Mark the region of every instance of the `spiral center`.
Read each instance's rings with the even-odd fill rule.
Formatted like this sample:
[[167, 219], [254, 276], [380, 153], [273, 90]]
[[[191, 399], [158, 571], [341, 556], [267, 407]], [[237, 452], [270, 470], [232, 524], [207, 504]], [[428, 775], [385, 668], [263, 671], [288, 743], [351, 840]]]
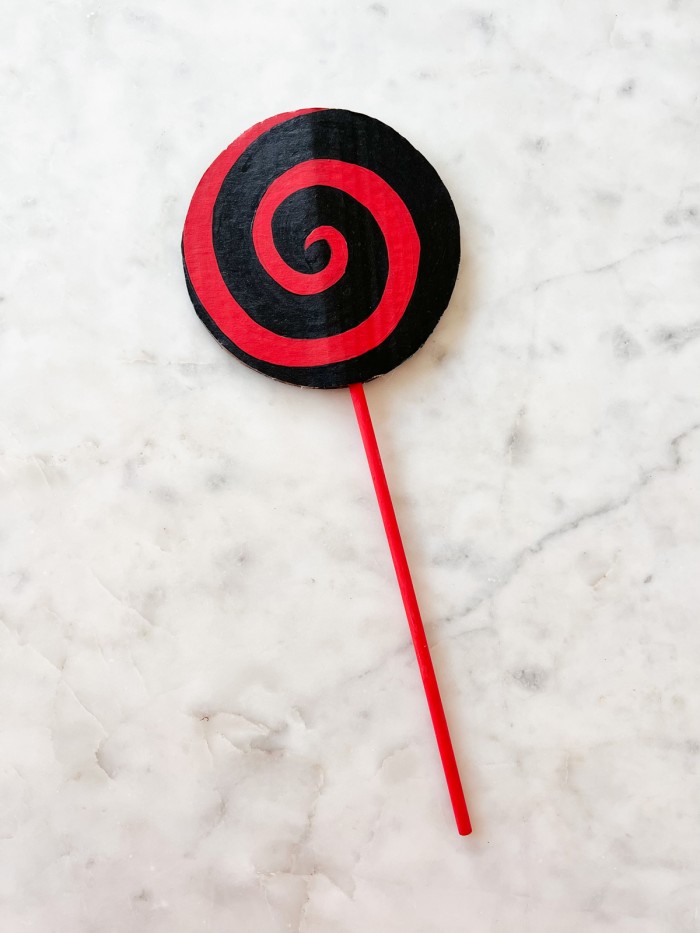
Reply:
[[329, 261], [321, 271], [311, 273], [301, 272], [290, 267], [280, 254], [274, 241], [272, 226], [274, 214], [282, 202], [301, 189], [313, 186], [315, 181], [299, 179], [299, 165], [285, 173], [272, 183], [261, 200], [253, 220], [252, 235], [255, 252], [265, 271], [281, 286], [291, 293], [299, 295], [313, 295], [324, 291], [336, 284], [345, 274], [348, 261], [348, 248], [346, 239], [340, 231], [330, 225], [320, 225], [309, 233], [304, 243], [305, 249], [319, 241], [326, 241], [330, 251]]

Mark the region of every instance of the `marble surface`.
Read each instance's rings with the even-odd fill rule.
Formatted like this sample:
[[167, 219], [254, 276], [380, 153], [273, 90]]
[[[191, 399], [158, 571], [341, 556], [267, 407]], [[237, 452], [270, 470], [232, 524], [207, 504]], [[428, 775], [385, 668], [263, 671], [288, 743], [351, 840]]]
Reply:
[[[166, 0], [4, 0], [1, 13], [2, 71], [0, 381], [0, 930], [48, 933], [376, 933], [689, 933], [700, 929], [700, 687], [700, 542], [700, 328], [698, 110], [700, 4], [691, 0], [428, 2], [242, 2]], [[466, 258], [451, 307], [423, 352], [368, 390], [471, 804], [476, 832], [467, 840], [456, 835], [348, 393], [303, 391], [262, 378], [224, 353], [192, 313], [180, 270], [179, 239], [189, 197], [204, 167], [238, 132], [271, 113], [318, 104], [367, 111], [399, 129], [434, 162], [457, 202]]]

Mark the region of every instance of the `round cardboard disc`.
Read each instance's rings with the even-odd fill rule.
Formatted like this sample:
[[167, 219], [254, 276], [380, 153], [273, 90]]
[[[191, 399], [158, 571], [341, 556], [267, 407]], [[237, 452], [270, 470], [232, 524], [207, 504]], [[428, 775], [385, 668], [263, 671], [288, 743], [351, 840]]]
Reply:
[[252, 368], [286, 382], [320, 388], [335, 388], [366, 381], [397, 367], [425, 342], [448, 304], [456, 278], [460, 255], [459, 222], [448, 192], [431, 164], [399, 134], [375, 118], [345, 110], [316, 109], [278, 115], [254, 126], [229, 146], [208, 168], [194, 193], [185, 222], [182, 246], [187, 287], [198, 315], [223, 346]]

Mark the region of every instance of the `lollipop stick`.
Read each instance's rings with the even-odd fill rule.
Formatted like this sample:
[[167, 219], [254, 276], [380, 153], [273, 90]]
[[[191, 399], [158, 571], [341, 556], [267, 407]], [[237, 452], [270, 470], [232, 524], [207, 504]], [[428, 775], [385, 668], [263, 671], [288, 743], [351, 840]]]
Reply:
[[362, 383], [354, 384], [349, 387], [372, 478], [414, 646], [457, 826], [460, 835], [469, 835], [472, 830], [464, 794], [446, 719], [424, 628], [384, 470]]

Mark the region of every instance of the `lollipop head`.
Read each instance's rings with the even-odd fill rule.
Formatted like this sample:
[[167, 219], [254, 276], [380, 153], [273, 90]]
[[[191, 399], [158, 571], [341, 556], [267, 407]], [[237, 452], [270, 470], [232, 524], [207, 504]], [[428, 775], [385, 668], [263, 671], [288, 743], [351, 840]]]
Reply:
[[428, 338], [448, 303], [457, 274], [460, 252], [458, 220], [450, 196], [431, 164], [400, 135], [378, 120], [345, 110], [312, 110], [278, 115], [251, 128], [227, 148], [206, 171], [195, 192], [186, 218], [182, 248], [187, 287], [198, 315], [225, 348], [254, 369], [287, 382], [321, 388], [334, 388], [365, 381], [392, 369], [415, 352]]

